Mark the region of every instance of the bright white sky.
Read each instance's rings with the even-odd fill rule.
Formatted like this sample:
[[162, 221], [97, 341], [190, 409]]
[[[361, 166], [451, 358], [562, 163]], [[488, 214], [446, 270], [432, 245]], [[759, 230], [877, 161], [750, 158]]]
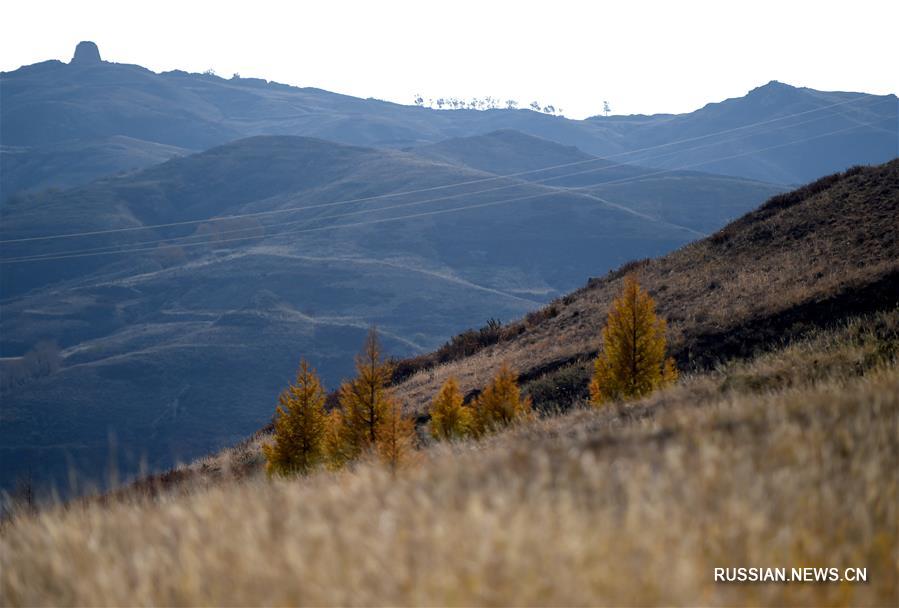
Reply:
[[838, 2], [766, 1], [620, 1], [564, 2], [557, 0], [500, 2], [496, 0], [319, 2], [153, 0], [148, 2], [75, 0], [26, 0], [5, 2], [0, 9], [0, 71], [48, 59], [69, 60], [78, 40], [95, 40], [105, 61], [140, 64], [155, 71], [178, 69], [196, 72], [212, 69], [226, 78], [232, 73], [410, 104], [414, 95], [513, 98], [526, 104], [534, 100], [564, 108], [566, 116], [578, 118], [599, 113], [606, 98], [616, 114], [692, 111], [708, 102], [738, 96], [771, 80], [824, 90], [847, 90], [883, 94], [899, 92], [896, 42], [899, 5], [895, 0]]

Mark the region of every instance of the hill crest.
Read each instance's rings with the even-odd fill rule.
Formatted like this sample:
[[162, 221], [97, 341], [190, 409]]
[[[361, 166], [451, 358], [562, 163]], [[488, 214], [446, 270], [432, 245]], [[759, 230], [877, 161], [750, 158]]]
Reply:
[[[414, 147], [508, 128], [580, 149], [586, 153], [602, 157], [628, 153], [627, 162], [662, 168], [694, 168], [781, 184], [802, 183], [853, 164], [883, 162], [896, 155], [896, 97], [814, 91], [770, 83], [741, 98], [726, 100], [687, 114], [574, 120], [523, 110], [436, 110], [337, 94], [310, 87], [302, 88], [258, 79], [231, 78], [174, 71], [157, 74], [139, 66], [100, 61], [88, 64], [89, 69], [56, 61], [28, 66], [2, 74], [0, 114], [6, 145], [36, 146], [74, 139], [94, 139], [118, 135], [196, 150], [253, 135], [277, 133], [312, 136], [350, 144], [396, 148]], [[669, 149], [673, 157], [659, 159], [639, 151], [664, 143], [684, 140], [693, 143]], [[773, 104], [760, 99], [777, 88], [797, 98]], [[754, 158], [729, 158], [734, 151], [758, 150]], [[695, 138], [721, 132], [721, 136], [699, 142]]]

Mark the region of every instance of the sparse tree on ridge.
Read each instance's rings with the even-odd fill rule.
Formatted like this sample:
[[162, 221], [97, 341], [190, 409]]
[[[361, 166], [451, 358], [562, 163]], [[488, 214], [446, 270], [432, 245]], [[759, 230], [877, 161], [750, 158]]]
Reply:
[[[474, 97], [467, 100], [453, 97], [425, 98], [420, 94], [415, 94], [412, 99], [415, 106], [440, 109], [449, 108], [454, 109], [467, 109], [483, 111], [502, 108], [509, 109], [518, 109], [519, 101], [512, 99], [503, 100], [494, 96]], [[535, 100], [526, 106], [536, 112], [552, 115], [562, 115], [562, 108], [549, 104], [545, 105]]]
[[271, 474], [305, 474], [322, 462], [324, 454], [323, 445], [326, 429], [327, 415], [324, 409], [325, 393], [318, 377], [306, 360], [302, 360], [296, 378], [296, 384], [292, 384], [280, 394], [274, 422], [274, 444], [263, 444], [263, 451], [267, 459], [267, 471]]
[[598, 406], [609, 401], [645, 396], [656, 389], [670, 384], [676, 380], [677, 374], [673, 359], [665, 357], [666, 345], [666, 321], [655, 314], [655, 303], [651, 296], [640, 287], [635, 277], [629, 274], [625, 279], [621, 295], [612, 302], [606, 325], [602, 331], [603, 344], [601, 353], [595, 361], [593, 377], [590, 384], [591, 403]]

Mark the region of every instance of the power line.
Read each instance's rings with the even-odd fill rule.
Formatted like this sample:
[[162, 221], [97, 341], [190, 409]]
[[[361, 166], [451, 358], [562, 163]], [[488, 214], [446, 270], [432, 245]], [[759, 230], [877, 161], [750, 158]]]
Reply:
[[[329, 219], [381, 212], [394, 209], [410, 207], [453, 199], [464, 196], [470, 197], [492, 192], [552, 181], [592, 173], [597, 173], [619, 167], [621, 165], [606, 165], [529, 181], [519, 181], [509, 184], [490, 188], [447, 195], [439, 197], [375, 208], [368, 208], [348, 213], [342, 213], [280, 223], [279, 228]], [[115, 244], [85, 249], [81, 248], [67, 251], [19, 256], [23, 258], [35, 258], [43, 256], [57, 256], [73, 254], [101, 252], [115, 252], [122, 247], [130, 248], [163, 243], [171, 245], [184, 241], [203, 239], [197, 244], [208, 244], [225, 241], [220, 237], [230, 234], [239, 234], [258, 229], [256, 225], [218, 232], [212, 239], [207, 235], [196, 234], [165, 238], [128, 244]], [[717, 142], [695, 146], [674, 152], [681, 153], [723, 144], [759, 134], [754, 132]], [[811, 119], [772, 129], [766, 129], [763, 133], [790, 128], [821, 120], [827, 116]], [[667, 152], [648, 159], [667, 157], [673, 153]], [[606, 184], [610, 182], [602, 182], [588, 187]], [[635, 175], [633, 179], [640, 177]]]
[[[19, 263], [39, 261], [45, 261], [130, 253], [137, 253], [175, 247], [181, 248], [255, 240], [260, 238], [273, 239], [289, 235], [378, 224], [489, 207], [543, 197], [558, 195], [559, 191], [549, 191], [506, 199], [457, 207], [366, 221], [284, 231], [263, 237], [253, 236], [194, 243], [164, 247], [144, 247], [113, 251], [78, 253], [59, 255], [32, 256], [0, 260], [0, 263]], [[660, 175], [765, 151], [780, 148], [830, 136], [868, 126], [876, 125], [881, 120], [870, 123], [861, 123], [849, 127], [772, 146], [685, 165], [675, 168], [662, 170], [638, 176], [567, 189], [568, 190], [584, 190], [595, 187], [632, 182], [656, 175]], [[404, 205], [424, 204], [424, 201]]]
[[[485, 189], [458, 193], [445, 196], [369, 209], [364, 209], [342, 214], [334, 214], [306, 219], [283, 222], [277, 226], [280, 228], [335, 218], [381, 212], [398, 208], [403, 208], [443, 201], [464, 196], [470, 197], [501, 190], [548, 182], [590, 173], [596, 173], [620, 167], [620, 165], [606, 165], [529, 181], [517, 181], [511, 184]], [[165, 238], [126, 244], [115, 244], [85, 249], [81, 248], [67, 251], [19, 256], [23, 258], [38, 258], [44, 256], [60, 256], [64, 255], [99, 252], [115, 252], [122, 247], [130, 248], [163, 243], [174, 246], [177, 242], [201, 239], [207, 239], [195, 244], [209, 244], [228, 241], [220, 238], [225, 235], [245, 233], [259, 228], [259, 226], [250, 226], [230, 230], [220, 231], [212, 239], [207, 235], [196, 234]], [[823, 116], [772, 129], [767, 129], [761, 133], [755, 132], [701, 145], [648, 157], [647, 161], [685, 152], [721, 145], [748, 137], [799, 126], [827, 118]], [[625, 179], [634, 180], [658, 174], [650, 173]], [[611, 183], [601, 182], [586, 187], [594, 187]], [[566, 190], [577, 189], [569, 186]], [[20, 258], [10, 258], [10, 262]], [[303, 207], [300, 211], [311, 207]], [[255, 236], [247, 238], [261, 238]], [[718, 162], [714, 160], [708, 162]]]
[[[601, 157], [597, 157], [535, 169], [500, 175], [496, 175], [449, 184], [405, 191], [382, 194], [313, 205], [207, 218], [121, 228], [0, 240], [0, 244], [8, 244], [94, 236], [182, 226], [221, 221], [269, 216], [300, 211], [344, 205], [387, 198], [419, 194], [450, 188], [524, 176], [552, 170], [599, 162], [704, 139], [759, 126], [770, 124], [789, 119], [860, 101], [871, 100], [870, 96], [859, 96], [847, 100], [750, 124], [693, 137]], [[876, 99], [875, 103], [885, 101]]]

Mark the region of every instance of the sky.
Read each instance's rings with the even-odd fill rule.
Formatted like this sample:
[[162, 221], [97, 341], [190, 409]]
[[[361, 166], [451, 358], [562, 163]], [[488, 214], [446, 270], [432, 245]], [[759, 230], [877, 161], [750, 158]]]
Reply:
[[689, 112], [711, 102], [739, 96], [772, 80], [819, 89], [887, 94], [899, 92], [896, 39], [899, 5], [896, 1], [812, 2], [777, 0], [697, 2], [599, 1], [595, 2], [462, 0], [427, 2], [266, 1], [62, 1], [28, 0], [3, 3], [0, 14], [0, 71], [49, 59], [69, 60], [79, 40], [96, 41], [104, 60], [138, 64], [158, 72], [175, 69], [198, 72], [210, 69], [227, 78], [234, 73], [300, 86], [312, 86], [346, 94], [410, 103], [418, 92], [425, 97], [492, 97], [559, 106], [572, 119], [601, 113], [603, 100], [609, 102], [613, 114]]

